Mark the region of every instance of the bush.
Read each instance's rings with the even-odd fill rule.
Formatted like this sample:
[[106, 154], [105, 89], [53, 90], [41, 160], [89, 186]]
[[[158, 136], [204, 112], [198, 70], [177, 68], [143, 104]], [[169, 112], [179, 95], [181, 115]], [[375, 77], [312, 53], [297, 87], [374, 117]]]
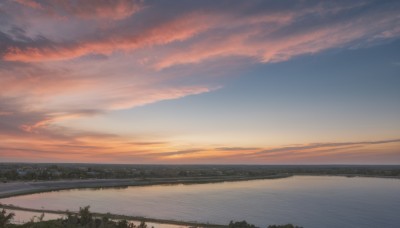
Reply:
[[228, 226], [230, 228], [259, 228], [255, 226], [255, 225], [247, 223], [244, 219], [243, 221], [237, 222], [235, 222], [231, 221]]
[[269, 225], [268, 228], [302, 228], [302, 227], [291, 225], [293, 224], [287, 224], [285, 225]]
[[1, 209], [3, 210], [0, 213], [0, 227], [6, 227], [7, 224], [9, 224], [15, 215], [14, 213], [8, 213], [8, 215], [5, 209]]

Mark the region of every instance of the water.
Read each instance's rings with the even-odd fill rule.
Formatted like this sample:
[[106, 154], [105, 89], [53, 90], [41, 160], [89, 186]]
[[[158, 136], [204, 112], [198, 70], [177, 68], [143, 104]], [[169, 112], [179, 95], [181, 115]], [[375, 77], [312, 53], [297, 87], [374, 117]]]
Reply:
[[266, 180], [186, 185], [170, 185], [101, 189], [96, 190], [90, 189], [70, 190], [13, 197], [0, 200], [1, 203], [18, 205], [22, 207], [77, 211], [81, 207], [90, 205], [92, 211], [98, 212], [152, 217], [157, 218], [228, 224], [230, 220], [245, 220], [261, 227], [265, 227], [271, 224], [282, 224], [291, 223], [309, 228], [330, 227], [372, 227], [399, 227], [400, 221], [400, 179], [364, 178], [352, 178], [328, 176], [296, 176], [290, 178]]
[[[14, 218], [12, 222], [12, 223], [17, 224], [23, 224], [30, 221], [35, 221], [35, 222], [39, 221], [39, 218], [42, 214], [43, 213], [26, 211], [17, 210], [13, 210], [7, 209], [7, 213], [11, 213], [11, 212], [15, 214]], [[43, 217], [42, 221], [52, 220], [64, 217], [63, 215], [50, 213], [45, 213], [44, 217]]]
[[[15, 215], [12, 221], [13, 224], [23, 224], [32, 221], [38, 222], [39, 218], [42, 214], [43, 213], [26, 211], [19, 210], [15, 210], [7, 209], [7, 213], [13, 212]], [[188, 226], [175, 225], [171, 224], [162, 224], [158, 223], [146, 222], [147, 226], [151, 228], [151, 227], [158, 228], [188, 228]], [[42, 220], [43, 221], [53, 220], [61, 218], [66, 218], [66, 215], [57, 214], [53, 213], [44, 213], [44, 216]], [[140, 221], [134, 220], [127, 220], [128, 222], [133, 223], [138, 226], [140, 223]], [[118, 221], [116, 218], [114, 221]]]

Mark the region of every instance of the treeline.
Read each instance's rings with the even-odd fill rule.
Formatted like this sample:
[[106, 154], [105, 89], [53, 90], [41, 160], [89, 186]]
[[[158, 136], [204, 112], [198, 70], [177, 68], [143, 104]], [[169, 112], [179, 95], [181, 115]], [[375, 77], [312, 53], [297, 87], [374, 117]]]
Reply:
[[[145, 221], [141, 221], [137, 226], [133, 223], [126, 220], [114, 220], [110, 219], [110, 216], [104, 216], [100, 218], [95, 217], [90, 211], [89, 206], [81, 208], [77, 214], [67, 213], [66, 217], [55, 220], [43, 221], [44, 213], [40, 216], [31, 218], [31, 221], [24, 224], [12, 224], [13, 217], [15, 216], [14, 213], [7, 213], [4, 208], [0, 213], [0, 228], [149, 228]], [[230, 228], [260, 228], [252, 224], [250, 224], [245, 221], [235, 222], [232, 221], [225, 227]], [[286, 224], [284, 225], [270, 225], [266, 228], [302, 228], [302, 227], [291, 225], [293, 224]], [[198, 228], [193, 226], [189, 228]]]
[[[236, 222], [231, 221], [228, 226], [228, 228], [260, 228], [252, 224], [247, 223], [246, 221]], [[266, 228], [303, 228], [303, 227], [292, 225], [294, 224], [286, 224], [284, 225], [270, 225]]]
[[48, 180], [71, 179], [84, 179], [95, 178], [99, 179], [144, 178], [170, 178], [193, 177], [212, 177], [235, 176], [252, 177], [285, 174], [289, 174], [294, 175], [298, 174], [323, 175], [352, 175], [375, 176], [400, 177], [400, 166], [363, 166], [339, 165], [335, 166], [331, 165], [312, 166], [300, 165], [221, 165], [115, 165], [93, 164], [26, 164], [2, 163], [0, 166], [0, 180], [4, 182], [16, 180]]

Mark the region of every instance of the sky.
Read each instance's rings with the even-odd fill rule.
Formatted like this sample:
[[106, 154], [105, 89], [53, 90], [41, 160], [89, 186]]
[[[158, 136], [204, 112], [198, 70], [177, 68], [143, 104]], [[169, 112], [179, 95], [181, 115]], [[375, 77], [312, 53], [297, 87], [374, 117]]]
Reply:
[[313, 1], [299, 0], [283, 1], [189, 0], [0, 0], [0, 162], [71, 162], [149, 164], [400, 164], [400, 1], [364, 0]]

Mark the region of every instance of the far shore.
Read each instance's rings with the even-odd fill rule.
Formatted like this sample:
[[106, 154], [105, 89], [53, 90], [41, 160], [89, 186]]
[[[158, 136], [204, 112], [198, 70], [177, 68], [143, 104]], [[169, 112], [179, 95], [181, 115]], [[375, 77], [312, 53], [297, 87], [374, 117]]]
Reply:
[[260, 176], [227, 176], [205, 177], [193, 177], [171, 178], [144, 178], [122, 179], [89, 179], [67, 180], [43, 181], [17, 181], [4, 183], [0, 183], [0, 199], [9, 197], [55, 191], [88, 188], [98, 189], [99, 188], [113, 188], [122, 187], [139, 186], [162, 185], [187, 184], [200, 184], [224, 182], [228, 182], [245, 181], [267, 179], [277, 179], [295, 176], [326, 176], [357, 177], [381, 178], [394, 179], [400, 179], [400, 176], [377, 176], [369, 175], [347, 174], [316, 174], [304, 173], [288, 174], [283, 174]]
[[[242, 181], [284, 178], [290, 177], [293, 175], [285, 174], [277, 174], [279, 175], [274, 175], [251, 177], [236, 176], [232, 177], [219, 177], [175, 178], [159, 178], [137, 179], [97, 179], [75, 180], [44, 181], [36, 182], [32, 181], [26, 182], [19, 182], [0, 183], [0, 199], [5, 198], [22, 195], [54, 191], [75, 189], [88, 188], [107, 188], [120, 187], [139, 186], [185, 184], [199, 184], [225, 182]], [[120, 215], [108, 213], [93, 213], [94, 216], [99, 217], [107, 216], [112, 219], [122, 219], [148, 222], [153, 223], [187, 226], [217, 228], [227, 227], [227, 225], [204, 223], [193, 221], [183, 221], [134, 216]], [[13, 205], [0, 204], [0, 208], [14, 210], [65, 215], [69, 212], [63, 211], [43, 209], [26, 208]], [[78, 212], [70, 212], [71, 213], [75, 214]]]
[[202, 177], [176, 178], [157, 178], [135, 179], [95, 179], [73, 180], [42, 181], [20, 181], [4, 183], [0, 183], [0, 198], [6, 198], [15, 196], [46, 192], [64, 190], [87, 188], [109, 188], [118, 187], [141, 186], [175, 184], [191, 184], [214, 183], [220, 182], [241, 181], [284, 178], [293, 176], [289, 174], [276, 174], [278, 175], [258, 176], [251, 177], [247, 176]]

